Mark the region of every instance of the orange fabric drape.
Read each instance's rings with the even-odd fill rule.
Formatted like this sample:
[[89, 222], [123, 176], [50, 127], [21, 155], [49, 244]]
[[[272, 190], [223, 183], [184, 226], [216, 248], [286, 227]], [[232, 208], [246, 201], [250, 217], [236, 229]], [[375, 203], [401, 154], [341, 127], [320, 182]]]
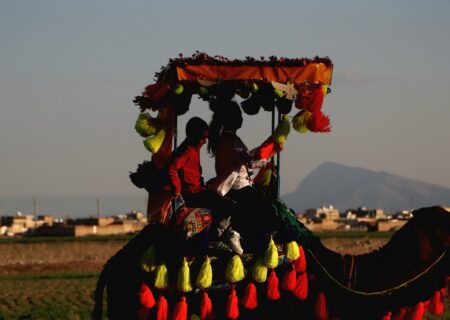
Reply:
[[204, 80], [215, 81], [219, 79], [224, 80], [258, 80], [273, 81], [285, 83], [292, 79], [296, 83], [302, 83], [306, 81], [313, 83], [331, 84], [333, 66], [328, 66], [323, 63], [311, 63], [305, 66], [281, 67], [257, 66], [225, 66], [203, 65], [188, 65], [184, 67], [177, 67], [178, 80], [183, 81], [189, 81], [202, 79]]

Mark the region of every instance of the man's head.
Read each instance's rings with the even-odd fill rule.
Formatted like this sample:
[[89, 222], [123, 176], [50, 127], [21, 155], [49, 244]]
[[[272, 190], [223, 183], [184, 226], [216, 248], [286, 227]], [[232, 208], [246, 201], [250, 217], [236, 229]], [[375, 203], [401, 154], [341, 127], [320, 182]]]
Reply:
[[208, 125], [205, 121], [198, 117], [194, 117], [190, 119], [189, 120], [186, 125], [186, 139], [188, 143], [189, 144], [193, 146], [201, 146], [205, 144], [208, 136]]

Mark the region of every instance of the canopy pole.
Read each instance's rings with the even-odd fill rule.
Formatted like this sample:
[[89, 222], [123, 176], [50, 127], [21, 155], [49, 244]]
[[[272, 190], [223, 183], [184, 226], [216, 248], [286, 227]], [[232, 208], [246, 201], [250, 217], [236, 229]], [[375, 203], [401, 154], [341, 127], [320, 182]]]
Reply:
[[[276, 198], [278, 198], [280, 197], [281, 179], [280, 174], [281, 156], [280, 151], [277, 152], [276, 161], [276, 173], [277, 181], [276, 194]], [[282, 113], [278, 112], [278, 125], [281, 121], [281, 114]]]

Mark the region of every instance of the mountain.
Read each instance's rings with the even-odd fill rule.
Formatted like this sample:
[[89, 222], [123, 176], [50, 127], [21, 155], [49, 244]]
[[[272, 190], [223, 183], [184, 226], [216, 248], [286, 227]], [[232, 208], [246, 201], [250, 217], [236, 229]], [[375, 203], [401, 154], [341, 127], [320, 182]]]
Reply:
[[402, 177], [384, 172], [377, 172], [362, 168], [352, 167], [326, 161], [305, 177], [295, 191], [282, 197], [288, 205], [296, 210], [302, 210], [319, 207], [325, 205], [332, 205], [342, 211], [363, 206], [369, 208], [381, 208], [389, 212], [405, 209], [416, 209], [422, 207], [434, 205], [450, 205], [450, 189]]
[[[30, 195], [3, 197], [0, 196], [0, 216], [14, 214], [17, 210], [25, 214], [30, 214], [34, 212], [34, 207], [33, 198], [36, 198], [38, 215], [45, 214], [50, 214], [60, 218], [65, 218], [69, 217], [73, 218], [84, 217], [97, 216], [97, 199], [96, 195], [57, 195], [48, 194], [44, 195], [38, 195], [34, 196]], [[100, 201], [102, 214], [107, 215], [112, 215], [131, 212], [132, 210], [136, 210], [146, 212], [147, 202], [147, 196], [144, 192], [128, 195], [100, 195]]]

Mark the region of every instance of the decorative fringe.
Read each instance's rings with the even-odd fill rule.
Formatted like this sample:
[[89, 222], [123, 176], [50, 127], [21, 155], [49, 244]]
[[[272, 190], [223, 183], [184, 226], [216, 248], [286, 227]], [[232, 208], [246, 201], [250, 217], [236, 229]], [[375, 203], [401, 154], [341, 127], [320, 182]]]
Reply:
[[269, 242], [268, 247], [265, 253], [264, 258], [264, 263], [267, 268], [276, 268], [278, 265], [278, 252], [275, 244], [272, 238], [271, 238]]
[[424, 303], [422, 302], [418, 302], [412, 309], [409, 314], [408, 316], [408, 320], [422, 320], [424, 313]]
[[226, 314], [227, 318], [232, 319], [237, 319], [239, 316], [239, 310], [238, 301], [235, 289], [233, 285], [232, 284], [232, 288], [230, 294], [229, 294], [226, 306]]
[[203, 291], [202, 296], [200, 303], [200, 319], [205, 320], [207, 320], [214, 319], [214, 315], [212, 306], [212, 302], [208, 295], [206, 291]]
[[241, 304], [247, 309], [251, 310], [255, 309], [258, 305], [257, 298], [257, 292], [256, 287], [253, 282], [250, 282], [247, 286], [245, 291], [244, 296], [241, 301]]
[[253, 267], [252, 277], [254, 281], [258, 282], [259, 283], [263, 283], [267, 280], [267, 276], [268, 268], [265, 266], [262, 258], [258, 258]]
[[444, 295], [441, 290], [436, 290], [438, 291], [435, 291], [430, 301], [429, 307], [428, 311], [429, 309], [430, 314], [434, 315], [435, 316], [439, 316], [443, 313], [444, 309]]
[[156, 268], [156, 257], [155, 250], [154, 246], [150, 246], [145, 252], [142, 256], [140, 261], [141, 267], [143, 270], [149, 273], [155, 270]]
[[267, 298], [270, 300], [277, 300], [280, 298], [279, 283], [276, 273], [274, 269], [272, 269], [267, 282]]
[[307, 268], [305, 254], [302, 246], [299, 246], [299, 251], [300, 255], [299, 258], [294, 261], [294, 265], [296, 272], [300, 273], [304, 273], [305, 272]]
[[288, 291], [292, 291], [295, 289], [296, 285], [296, 273], [294, 269], [294, 267], [292, 264], [288, 267], [290, 268], [285, 272], [282, 282], [282, 289]]
[[212, 268], [210, 262], [210, 257], [206, 256], [204, 261], [197, 276], [196, 281], [196, 286], [202, 289], [205, 289], [211, 286], [212, 282], [213, 275], [212, 274]]
[[391, 320], [391, 315], [392, 315], [391, 311], [388, 311], [386, 315], [383, 316], [382, 320]]
[[315, 319], [320, 320], [326, 320], [328, 315], [327, 305], [326, 300], [324, 293], [319, 293], [317, 297], [315, 308]]
[[190, 275], [190, 271], [189, 266], [186, 260], [186, 258], [184, 258], [181, 265], [180, 269], [178, 273], [177, 282], [177, 287], [178, 291], [185, 293], [189, 292], [193, 290]]
[[171, 317], [171, 320], [188, 320], [188, 306], [187, 304], [186, 299], [183, 295], [180, 300], [175, 307], [174, 311]]
[[157, 289], [162, 290], [166, 289], [169, 285], [169, 277], [168, 273], [167, 268], [164, 263], [163, 265], [158, 265], [156, 268], [156, 272], [155, 276], [154, 287]]
[[169, 313], [167, 300], [165, 298], [162, 294], [159, 297], [158, 301], [157, 306], [156, 320], [168, 320], [169, 318], [168, 312]]
[[297, 281], [295, 287], [292, 293], [296, 298], [302, 301], [306, 300], [306, 299], [308, 295], [308, 280], [307, 275], [306, 273], [302, 273], [298, 275]]
[[164, 127], [160, 127], [158, 131], [155, 132], [155, 134], [147, 138], [143, 141], [145, 148], [149, 151], [154, 154], [158, 152], [162, 145], [166, 135], [166, 130]]
[[399, 309], [396, 314], [394, 314], [391, 318], [391, 320], [403, 320], [405, 317], [407, 313], [407, 308], [405, 307], [403, 307]]
[[286, 244], [286, 256], [288, 260], [293, 261], [297, 260], [300, 256], [300, 250], [298, 245], [296, 241], [292, 241]]
[[156, 305], [156, 301], [155, 300], [152, 292], [148, 285], [144, 283], [142, 283], [140, 289], [138, 296], [139, 296], [140, 305], [147, 309], [151, 309], [152, 308]]
[[241, 281], [244, 277], [245, 276], [244, 267], [241, 259], [239, 255], [234, 255], [229, 262], [226, 268], [225, 275], [227, 281], [231, 283], [235, 283]]

